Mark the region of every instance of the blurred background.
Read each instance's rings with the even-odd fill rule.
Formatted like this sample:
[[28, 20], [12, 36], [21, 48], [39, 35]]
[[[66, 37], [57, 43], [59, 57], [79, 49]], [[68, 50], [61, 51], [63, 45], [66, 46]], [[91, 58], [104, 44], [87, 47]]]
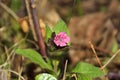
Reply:
[[[69, 57], [71, 61], [71, 65], [75, 65], [77, 62], [82, 61], [88, 62], [97, 66], [101, 66], [98, 63], [92, 50], [89, 41], [93, 44], [97, 54], [103, 65], [109, 60], [120, 47], [120, 0], [35, 0], [35, 3], [41, 28], [43, 39], [45, 36], [45, 25], [47, 24], [52, 28], [56, 23], [59, 19], [63, 19], [68, 26], [69, 29], [71, 34], [71, 46], [69, 52]], [[3, 69], [10, 69], [17, 72], [22, 74], [26, 79], [32, 80], [34, 79], [32, 79], [37, 72], [37, 69], [36, 71], [37, 66], [27, 61], [21, 57], [16, 55], [13, 53], [15, 48], [19, 46], [19, 47], [24, 48], [32, 48], [36, 50], [38, 50], [38, 46], [34, 29], [31, 23], [30, 22], [28, 9], [26, 7], [27, 3], [26, 2], [24, 2], [28, 0], [0, 0], [0, 71], [0, 80], [18, 80], [17, 76], [9, 72], [9, 73]], [[118, 54], [105, 69], [105, 70], [108, 74], [108, 76], [109, 80], [120, 80], [120, 54]], [[102, 79], [94, 79], [97, 80], [105, 80], [101, 78]], [[25, 41], [23, 40], [26, 39]]]

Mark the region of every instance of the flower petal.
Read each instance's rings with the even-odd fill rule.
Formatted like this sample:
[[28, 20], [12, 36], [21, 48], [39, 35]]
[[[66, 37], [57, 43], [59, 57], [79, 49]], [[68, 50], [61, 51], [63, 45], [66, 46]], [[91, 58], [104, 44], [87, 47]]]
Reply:
[[54, 43], [58, 46], [63, 47], [67, 45], [67, 43], [71, 42], [70, 41], [70, 37], [68, 36], [67, 35], [65, 32], [61, 32], [55, 36], [54, 39]]

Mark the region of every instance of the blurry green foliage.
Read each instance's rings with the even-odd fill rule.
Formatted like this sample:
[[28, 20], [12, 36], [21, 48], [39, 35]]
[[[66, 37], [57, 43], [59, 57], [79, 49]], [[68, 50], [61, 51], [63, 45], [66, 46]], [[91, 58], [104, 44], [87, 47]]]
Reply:
[[118, 44], [116, 40], [115, 41], [114, 39], [113, 44], [111, 48], [111, 50], [114, 54], [118, 49]]
[[20, 9], [21, 5], [21, 1], [23, 0], [11, 0], [11, 2], [10, 6], [13, 11], [16, 12]]
[[76, 2], [76, 4], [78, 16], [82, 16], [83, 15], [83, 11], [81, 5], [81, 0], [75, 0]]
[[101, 6], [100, 9], [100, 11], [105, 12], [107, 11], [107, 8], [105, 6]]

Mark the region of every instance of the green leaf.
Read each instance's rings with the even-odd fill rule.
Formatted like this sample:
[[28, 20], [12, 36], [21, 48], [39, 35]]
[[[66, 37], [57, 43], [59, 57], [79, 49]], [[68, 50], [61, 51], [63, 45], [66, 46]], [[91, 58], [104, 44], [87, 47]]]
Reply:
[[53, 75], [45, 73], [44, 73], [37, 75], [35, 78], [35, 80], [57, 80]]
[[87, 77], [90, 75], [78, 74], [77, 77], [78, 77], [77, 80], [92, 80], [92, 78]]
[[51, 66], [52, 66], [52, 62], [50, 58], [47, 57], [46, 60], [47, 64]]
[[102, 71], [99, 69], [101, 68], [99, 68], [87, 63], [79, 62], [81, 63], [78, 63], [72, 71], [72, 72], [77, 74], [78, 80], [91, 80], [96, 77], [103, 76], [104, 75]]
[[48, 42], [48, 39], [51, 38], [52, 32], [52, 31], [48, 25], [46, 27], [46, 42]]
[[18, 55], [19, 54], [29, 59], [33, 62], [37, 64], [42, 68], [52, 70], [52, 67], [45, 62], [42, 57], [39, 53], [31, 49], [18, 49], [15, 51]]
[[70, 35], [70, 33], [68, 29], [66, 24], [65, 24], [63, 20], [59, 20], [55, 26], [53, 27], [53, 31], [57, 34], [61, 32], [66, 32], [69, 37]]

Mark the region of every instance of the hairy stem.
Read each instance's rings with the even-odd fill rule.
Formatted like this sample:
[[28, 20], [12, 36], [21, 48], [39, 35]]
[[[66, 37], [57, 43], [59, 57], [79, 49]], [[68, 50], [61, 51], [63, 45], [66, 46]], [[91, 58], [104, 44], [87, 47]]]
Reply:
[[43, 40], [42, 35], [40, 28], [39, 20], [37, 15], [36, 6], [34, 0], [30, 0], [30, 5], [32, 17], [34, 26], [38, 40], [38, 44], [39, 46], [41, 55], [45, 58], [46, 57], [47, 57], [45, 44]]

